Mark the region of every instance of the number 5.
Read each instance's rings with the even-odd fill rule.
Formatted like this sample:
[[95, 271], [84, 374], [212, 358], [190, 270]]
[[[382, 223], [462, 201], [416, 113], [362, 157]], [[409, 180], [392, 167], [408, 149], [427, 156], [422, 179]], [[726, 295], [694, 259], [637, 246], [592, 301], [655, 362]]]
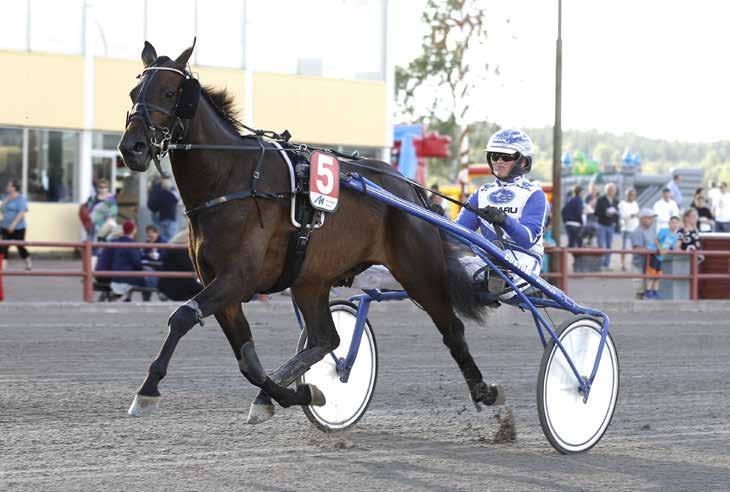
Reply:
[[[333, 191], [334, 185], [334, 177], [332, 171], [329, 166], [333, 166], [333, 160], [332, 156], [320, 154], [319, 156], [317, 170], [317, 179], [316, 181], [319, 192], [325, 195], [329, 194]], [[322, 176], [324, 180], [320, 179]]]

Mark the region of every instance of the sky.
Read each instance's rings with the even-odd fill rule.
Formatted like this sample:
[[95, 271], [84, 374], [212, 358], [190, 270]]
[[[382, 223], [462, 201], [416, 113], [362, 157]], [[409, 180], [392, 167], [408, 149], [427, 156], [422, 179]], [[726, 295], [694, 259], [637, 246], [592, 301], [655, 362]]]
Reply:
[[[730, 139], [730, 126], [727, 122], [730, 111], [730, 57], [726, 51], [730, 46], [730, 2], [718, 0], [563, 0], [563, 86], [562, 125], [564, 129], [595, 129], [617, 133], [633, 132], [643, 136], [671, 140], [705, 142]], [[557, 0], [484, 0], [489, 36], [485, 44], [474, 48], [483, 60], [500, 66], [500, 75], [489, 77], [473, 99], [473, 119], [487, 119], [503, 126], [534, 127], [552, 125], [554, 120], [555, 44], [557, 33]], [[392, 0], [394, 28], [398, 34], [392, 48], [396, 64], [405, 65], [420, 52], [421, 36], [424, 30], [420, 17], [425, 0]]]

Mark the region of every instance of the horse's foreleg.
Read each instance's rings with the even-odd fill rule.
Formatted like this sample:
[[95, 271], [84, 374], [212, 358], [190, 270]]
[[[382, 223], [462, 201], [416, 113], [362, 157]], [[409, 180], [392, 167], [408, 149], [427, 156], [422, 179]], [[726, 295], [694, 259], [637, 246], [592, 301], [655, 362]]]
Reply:
[[[307, 348], [298, 353], [269, 376], [272, 381], [283, 387], [288, 386], [304, 373], [314, 364], [318, 362], [328, 353], [339, 346], [339, 339], [328, 308], [329, 292], [328, 287], [314, 289], [293, 289], [293, 294], [302, 312], [307, 329]], [[268, 392], [262, 390], [252, 404], [249, 412], [248, 423], [257, 424], [269, 419], [274, 413], [274, 407]], [[325, 404], [323, 395], [319, 404]]]
[[138, 391], [128, 413], [133, 416], [142, 416], [155, 410], [159, 404], [160, 395], [158, 387], [159, 383], [166, 375], [169, 362], [180, 339], [195, 325], [202, 322], [203, 318], [219, 310], [231, 301], [241, 297], [242, 287], [235, 277], [217, 277], [212, 281], [200, 292], [190, 300], [177, 308], [168, 320], [168, 333], [157, 356], [151, 364], [146, 379]]

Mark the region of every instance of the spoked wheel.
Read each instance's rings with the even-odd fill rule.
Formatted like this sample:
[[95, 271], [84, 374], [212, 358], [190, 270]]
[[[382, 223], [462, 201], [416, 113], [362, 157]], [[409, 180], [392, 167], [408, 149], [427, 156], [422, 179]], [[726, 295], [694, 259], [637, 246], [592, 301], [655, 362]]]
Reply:
[[[541, 361], [537, 387], [537, 402], [539, 418], [544, 434], [555, 449], [564, 454], [586, 451], [595, 445], [602, 437], [609, 425], [614, 412], [619, 390], [619, 363], [616, 349], [609, 332], [602, 354], [597, 373], [589, 393], [589, 399], [585, 404], [576, 378], [560, 348], [551, 339], [546, 347]], [[581, 376], [587, 379], [591, 375], [601, 336], [601, 325], [594, 319], [587, 316], [578, 316], [565, 321], [555, 333]]]
[[[304, 412], [311, 422], [324, 431], [344, 430], [356, 424], [364, 414], [372, 398], [376, 382], [378, 365], [376, 340], [370, 322], [366, 320], [357, 357], [347, 382], [342, 382], [337, 372], [335, 359], [328, 353], [321, 361], [314, 365], [299, 379], [299, 383], [313, 383], [325, 396], [327, 403], [323, 406], [302, 406]], [[344, 301], [335, 301], [330, 304], [331, 314], [340, 339], [340, 346], [332, 353], [339, 359], [346, 359], [357, 321], [357, 309], [354, 304]], [[307, 340], [305, 331], [303, 331], [298, 342], [298, 351], [305, 348]]]

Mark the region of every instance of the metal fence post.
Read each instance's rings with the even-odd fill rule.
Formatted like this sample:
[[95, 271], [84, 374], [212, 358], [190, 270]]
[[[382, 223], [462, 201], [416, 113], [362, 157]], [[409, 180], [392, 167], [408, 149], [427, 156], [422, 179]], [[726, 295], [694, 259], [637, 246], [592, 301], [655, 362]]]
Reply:
[[92, 256], [92, 241], [87, 239], [83, 244], [82, 253], [83, 288], [83, 297], [85, 302], [93, 302], [93, 279]]
[[691, 277], [690, 284], [690, 300], [697, 300], [699, 296], [698, 295], [698, 259], [697, 250], [693, 248], [690, 258], [691, 263], [690, 268]]

